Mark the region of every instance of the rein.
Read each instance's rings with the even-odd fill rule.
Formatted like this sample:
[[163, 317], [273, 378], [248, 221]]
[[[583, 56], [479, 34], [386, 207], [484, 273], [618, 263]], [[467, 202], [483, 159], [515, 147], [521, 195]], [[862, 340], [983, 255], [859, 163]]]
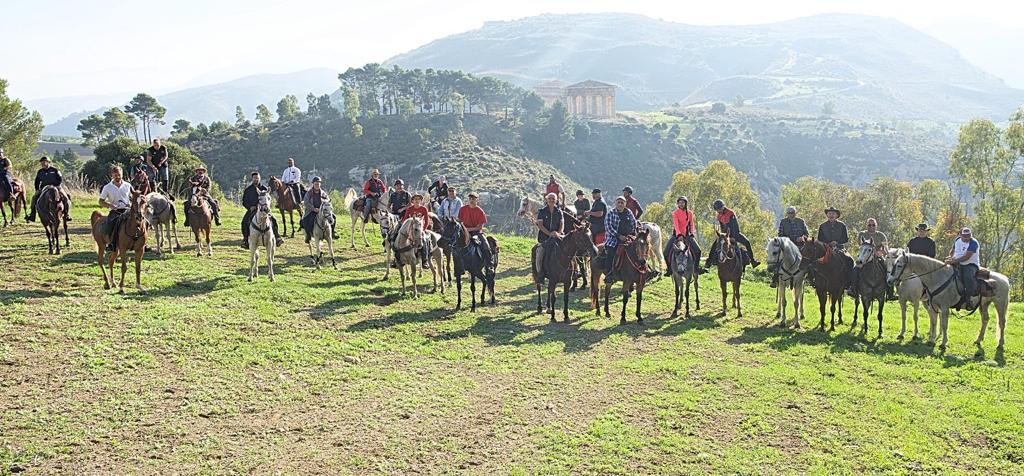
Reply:
[[[801, 273], [801, 268], [802, 258], [798, 259], [794, 258], [794, 263], [796, 267], [795, 271], [790, 271], [786, 269], [786, 260], [791, 254], [788, 247], [782, 246], [781, 252], [783, 256], [776, 268], [775, 275], [781, 281], [793, 281], [797, 275]], [[780, 277], [785, 273], [785, 278]]]

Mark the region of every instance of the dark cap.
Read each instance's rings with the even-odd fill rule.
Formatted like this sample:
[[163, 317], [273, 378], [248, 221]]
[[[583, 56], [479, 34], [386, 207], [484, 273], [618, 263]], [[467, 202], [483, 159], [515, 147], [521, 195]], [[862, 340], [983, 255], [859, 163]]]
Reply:
[[39, 159], [39, 162], [45, 161], [49, 161], [50, 159], [46, 156], [44, 156]]
[[261, 174], [257, 171], [252, 171], [250, 175], [251, 177], [254, 176], [260, 175]]
[[631, 186], [627, 186], [623, 188], [622, 191], [625, 192], [633, 193], [633, 189]]
[[584, 195], [584, 191], [580, 189], [579, 189], [574, 193], [577, 195]]
[[597, 188], [594, 188], [591, 193], [602, 193], [601, 189]]

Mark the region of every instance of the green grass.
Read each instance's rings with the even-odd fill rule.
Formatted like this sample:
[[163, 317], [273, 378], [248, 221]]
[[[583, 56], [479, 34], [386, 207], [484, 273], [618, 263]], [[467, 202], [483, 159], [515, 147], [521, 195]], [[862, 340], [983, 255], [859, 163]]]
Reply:
[[[549, 324], [546, 316], [534, 314], [533, 290], [526, 276], [529, 240], [504, 237], [497, 306], [455, 313], [453, 294], [400, 297], [397, 276], [385, 283], [379, 246], [338, 249], [341, 270], [312, 271], [301, 240], [290, 240], [278, 254], [277, 282], [246, 283], [248, 256], [236, 245], [240, 209], [227, 209], [224, 226], [215, 229], [215, 256], [198, 258], [185, 251], [163, 259], [147, 257], [142, 273], [149, 294], [104, 292], [90, 238], [84, 233], [88, 209], [78, 208], [70, 250], [61, 257], [47, 256], [42, 227], [22, 224], [0, 232], [0, 266], [6, 279], [0, 286], [0, 473], [305, 473], [692, 474], [696, 473], [785, 474], [935, 473], [1018, 474], [1024, 469], [1024, 378], [1019, 304], [1012, 307], [1005, 352], [996, 353], [993, 328], [980, 356], [972, 344], [978, 329], [978, 315], [951, 320], [948, 352], [917, 343], [897, 342], [898, 306], [886, 308], [885, 338], [863, 337], [845, 325], [836, 333], [775, 329], [773, 293], [759, 281], [744, 282], [744, 317], [717, 317], [721, 300], [712, 277], [702, 281], [704, 307], [689, 319], [669, 319], [672, 291], [666, 280], [649, 285], [644, 296], [645, 326], [592, 316], [583, 293], [572, 295], [572, 323]], [[810, 298], [805, 328], [816, 324], [816, 302]]]

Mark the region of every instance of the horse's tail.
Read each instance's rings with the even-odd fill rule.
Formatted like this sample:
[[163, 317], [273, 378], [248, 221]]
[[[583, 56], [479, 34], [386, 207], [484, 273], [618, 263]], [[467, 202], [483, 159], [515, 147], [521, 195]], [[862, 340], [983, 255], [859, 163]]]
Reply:
[[350, 187], [346, 192], [344, 199], [344, 204], [347, 209], [351, 209], [353, 203], [357, 200], [357, 196], [355, 190]]
[[13, 212], [16, 217], [22, 211], [26, 209], [27, 205], [24, 188], [15, 193], [14, 208]]
[[176, 225], [176, 208], [174, 203], [170, 201], [168, 203], [169, 207], [170, 217], [170, 223]]

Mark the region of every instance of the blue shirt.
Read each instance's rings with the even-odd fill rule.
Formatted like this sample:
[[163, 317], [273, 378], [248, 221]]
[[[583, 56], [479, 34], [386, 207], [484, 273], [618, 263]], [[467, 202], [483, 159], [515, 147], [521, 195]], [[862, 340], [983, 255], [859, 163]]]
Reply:
[[[616, 209], [610, 209], [605, 215], [605, 246], [610, 247], [617, 246], [618, 242], [618, 234], [632, 234], [637, 230], [637, 222], [632, 212], [628, 208], [620, 212]], [[624, 233], [620, 233], [620, 228]]]
[[458, 218], [459, 212], [463, 205], [461, 199], [457, 197], [453, 200], [446, 198], [442, 200], [438, 206], [437, 215], [440, 217]]

